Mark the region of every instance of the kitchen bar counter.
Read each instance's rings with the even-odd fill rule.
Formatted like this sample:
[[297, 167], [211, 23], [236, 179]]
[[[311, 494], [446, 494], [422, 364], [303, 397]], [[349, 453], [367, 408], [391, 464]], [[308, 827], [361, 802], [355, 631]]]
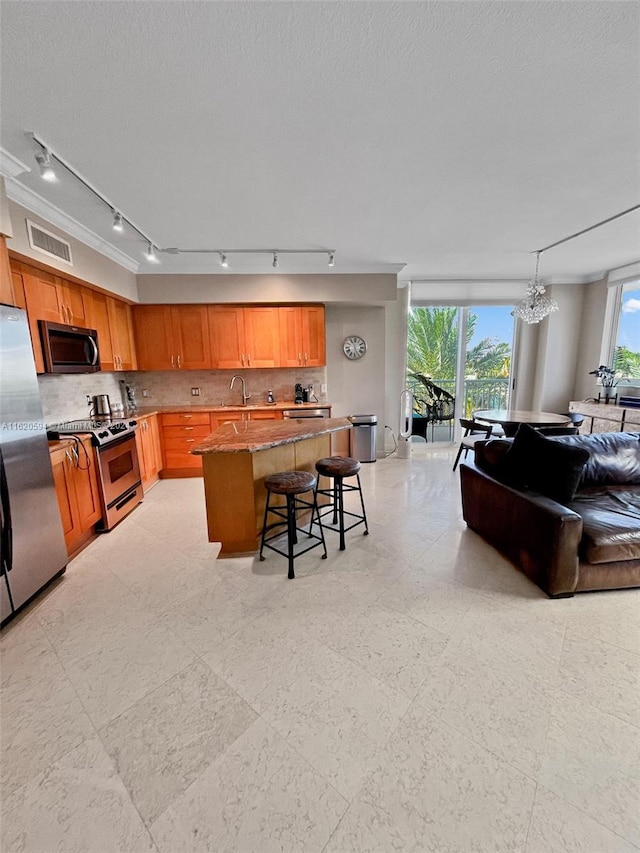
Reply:
[[225, 424], [221, 426], [190, 452], [196, 455], [204, 455], [214, 453], [234, 453], [245, 452], [252, 453], [287, 444], [299, 442], [304, 440], [350, 428], [352, 423], [345, 418], [303, 418], [299, 419], [265, 421], [246, 421]]
[[569, 405], [569, 412], [580, 413], [584, 415], [584, 421], [580, 433], [596, 433], [626, 431], [635, 432], [640, 431], [640, 408], [623, 407], [618, 405], [601, 403], [590, 401], [571, 401]]
[[302, 470], [314, 473], [316, 460], [331, 454], [331, 433], [352, 428], [351, 422], [345, 418], [297, 419], [287, 421], [251, 421], [220, 426], [191, 452], [202, 456], [209, 542], [221, 542], [221, 555], [246, 554], [257, 550], [259, 536], [262, 526], [266, 497], [264, 479], [274, 473], [290, 470]]

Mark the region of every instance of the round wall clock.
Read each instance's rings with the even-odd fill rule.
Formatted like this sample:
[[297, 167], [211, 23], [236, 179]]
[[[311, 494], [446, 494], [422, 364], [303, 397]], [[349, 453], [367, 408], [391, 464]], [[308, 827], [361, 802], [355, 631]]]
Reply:
[[343, 345], [343, 351], [346, 357], [352, 360], [356, 360], [363, 357], [367, 350], [367, 345], [365, 341], [362, 337], [356, 335], [352, 335], [345, 338]]

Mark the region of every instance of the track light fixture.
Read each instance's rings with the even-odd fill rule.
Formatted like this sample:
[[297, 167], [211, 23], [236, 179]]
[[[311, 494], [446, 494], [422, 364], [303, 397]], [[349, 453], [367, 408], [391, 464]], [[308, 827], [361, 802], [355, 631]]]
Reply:
[[47, 147], [43, 147], [42, 152], [35, 155], [35, 158], [40, 170], [40, 174], [43, 180], [50, 182], [56, 182], [57, 178], [51, 158], [51, 152]]
[[52, 182], [58, 180], [54, 168], [54, 161], [70, 174], [104, 204], [108, 207], [113, 216], [112, 228], [119, 233], [124, 230], [124, 223], [132, 231], [139, 235], [148, 247], [146, 255], [148, 261], [159, 263], [159, 259], [154, 251], [154, 243], [151, 238], [122, 213], [117, 207], [48, 145], [43, 139], [33, 132], [28, 132], [28, 136], [42, 149], [34, 156], [40, 169], [41, 177], [45, 180]]
[[159, 263], [159, 260], [154, 250], [154, 247], [152, 243], [149, 243], [148, 248], [146, 255], [147, 261], [153, 263]]
[[310, 255], [319, 254], [328, 256], [328, 267], [334, 267], [335, 250], [326, 248], [310, 249], [274, 249], [266, 248], [244, 249], [240, 248], [234, 249], [209, 248], [197, 249], [182, 249], [177, 247], [159, 248], [156, 243], [104, 195], [59, 155], [41, 138], [32, 131], [27, 134], [41, 149], [35, 156], [43, 180], [56, 181], [57, 177], [54, 168], [54, 163], [59, 165], [86, 188], [108, 208], [112, 217], [112, 229], [119, 233], [124, 231], [124, 224], [142, 239], [146, 247], [145, 256], [148, 262], [160, 263], [157, 253], [176, 255], [181, 254], [215, 254], [219, 256], [220, 266], [227, 269], [229, 264], [227, 259], [229, 255], [239, 255], [260, 254], [272, 256], [272, 267], [276, 270], [279, 266], [279, 255], [284, 254]]

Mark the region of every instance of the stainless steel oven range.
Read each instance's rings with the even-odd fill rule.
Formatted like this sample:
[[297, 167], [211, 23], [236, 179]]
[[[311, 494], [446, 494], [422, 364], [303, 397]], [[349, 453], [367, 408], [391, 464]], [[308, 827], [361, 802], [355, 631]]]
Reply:
[[71, 421], [51, 426], [47, 430], [49, 438], [57, 438], [73, 435], [91, 435], [92, 443], [97, 447], [98, 476], [101, 492], [103, 519], [99, 529], [106, 531], [110, 530], [142, 501], [143, 495], [135, 437], [137, 420], [128, 418], [90, 418], [85, 420]]

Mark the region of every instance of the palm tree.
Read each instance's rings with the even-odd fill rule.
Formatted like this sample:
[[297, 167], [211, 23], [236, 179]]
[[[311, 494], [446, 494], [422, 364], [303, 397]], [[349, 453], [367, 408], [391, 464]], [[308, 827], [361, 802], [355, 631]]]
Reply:
[[[414, 374], [421, 373], [440, 379], [454, 379], [457, 359], [458, 309], [454, 307], [422, 308], [412, 308], [408, 320], [407, 365], [408, 372]], [[467, 323], [466, 336], [467, 344], [472, 339], [477, 319], [476, 315], [469, 314]]]

